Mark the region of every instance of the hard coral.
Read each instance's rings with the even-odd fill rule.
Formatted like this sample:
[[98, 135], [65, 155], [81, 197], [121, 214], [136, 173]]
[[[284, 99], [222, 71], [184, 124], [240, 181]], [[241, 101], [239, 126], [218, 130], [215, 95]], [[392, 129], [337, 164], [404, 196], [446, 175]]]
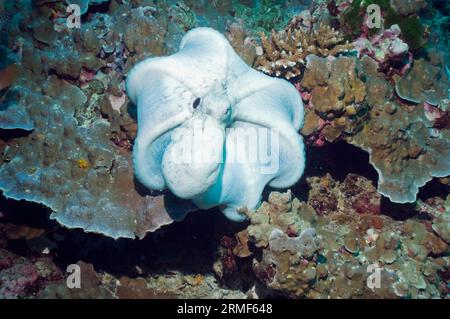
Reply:
[[[366, 101], [366, 97], [370, 88], [368, 84], [371, 78], [362, 73], [358, 72], [358, 68], [362, 68], [361, 63], [354, 58], [349, 57], [327, 58], [321, 58], [311, 55], [306, 58], [307, 61], [305, 73], [300, 85], [302, 92], [309, 92], [310, 97], [306, 115], [307, 122], [301, 133], [314, 139], [321, 138], [316, 135], [322, 136], [326, 141], [332, 142], [344, 135], [353, 134], [361, 125], [362, 121], [366, 118], [368, 106]], [[313, 127], [311, 123], [317, 123]]]
[[322, 57], [333, 56], [346, 51], [353, 49], [353, 45], [345, 41], [342, 35], [337, 31], [327, 25], [321, 24], [315, 29], [311, 30], [305, 30], [301, 28], [297, 28], [294, 24], [290, 24], [285, 30], [278, 32], [273, 31], [269, 39], [262, 33], [261, 38], [263, 52], [257, 59], [255, 63], [255, 67], [267, 74], [279, 77], [283, 77], [289, 80], [297, 78], [302, 74], [304, 66], [306, 62], [306, 57], [311, 54]]
[[446, 177], [450, 172], [450, 132], [446, 130], [435, 130], [432, 123], [426, 118], [424, 108], [399, 105], [394, 102], [386, 102], [371, 110], [371, 119], [359, 133], [349, 139], [350, 142], [369, 152], [372, 165], [376, 168], [379, 175], [378, 189], [380, 193], [388, 197], [395, 202], [414, 202], [419, 188], [434, 177]]
[[411, 70], [404, 76], [397, 79], [395, 87], [397, 94], [403, 99], [415, 103], [420, 103], [425, 102], [433, 105], [437, 105], [444, 99], [450, 98], [450, 80], [445, 71], [445, 63], [442, 62], [436, 65], [423, 59], [420, 59], [415, 61]]
[[[448, 246], [419, 221], [397, 222], [386, 216], [374, 216], [370, 210], [363, 213], [346, 207], [351, 207], [359, 200], [360, 192], [368, 186], [363, 178], [353, 175], [336, 188], [336, 202], [341, 203], [347, 202], [345, 211], [321, 216], [309, 211], [308, 205], [292, 197], [291, 193], [270, 193], [270, 203], [264, 202], [257, 212], [247, 212], [251, 223], [248, 227], [249, 241], [256, 245], [252, 249], [257, 252], [253, 261], [253, 270], [267, 289], [268, 294], [274, 296], [287, 296], [299, 298], [398, 298], [410, 297], [417, 298], [443, 297], [446, 292], [439, 274], [449, 266], [444, 256], [448, 251]], [[370, 290], [368, 283], [369, 275], [375, 271], [369, 267], [378, 267], [382, 284], [380, 288]], [[316, 183], [322, 185], [330, 182], [330, 176], [323, 179], [317, 178]], [[375, 229], [371, 221], [374, 217], [383, 221]], [[367, 194], [375, 193], [375, 188], [371, 186]], [[289, 229], [296, 229], [296, 234], [290, 235]]]
[[[46, 24], [42, 21], [32, 24], [35, 6], [18, 10], [17, 17], [8, 27], [10, 32], [9, 45], [14, 52], [6, 52], [9, 61], [14, 54], [20, 68], [19, 78], [10, 86], [0, 109], [0, 127], [6, 129], [18, 128], [33, 131], [28, 135], [13, 139], [11, 145], [6, 146], [2, 157], [0, 187], [8, 197], [42, 203], [53, 210], [52, 217], [68, 227], [78, 227], [116, 237], [142, 237], [148, 231], [173, 222], [164, 207], [164, 196], [154, 197], [140, 194], [135, 188], [129, 150], [134, 121], [128, 112], [122, 81], [125, 72], [139, 52], [131, 52], [124, 46], [125, 41], [132, 48], [145, 48], [147, 54], [161, 53], [161, 39], [151, 39], [133, 36], [123, 38], [123, 33], [136, 25], [159, 31], [156, 34], [165, 34], [164, 13], [153, 17], [154, 12], [141, 9], [132, 10], [127, 3], [110, 14], [95, 14], [77, 29], [68, 29], [65, 23], [57, 19], [54, 22], [59, 30], [51, 42], [36, 36]], [[36, 28], [35, 32], [22, 32], [18, 22]], [[119, 134], [118, 148], [110, 141]], [[121, 96], [122, 100], [118, 101], [110, 96]], [[39, 6], [47, 6], [42, 1]]]

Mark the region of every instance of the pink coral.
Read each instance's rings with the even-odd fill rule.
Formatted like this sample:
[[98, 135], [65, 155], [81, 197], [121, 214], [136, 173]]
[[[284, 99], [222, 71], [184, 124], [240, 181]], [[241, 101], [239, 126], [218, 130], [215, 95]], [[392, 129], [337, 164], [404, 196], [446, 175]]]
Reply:
[[39, 278], [38, 272], [34, 266], [30, 264], [16, 264], [9, 268], [5, 269], [1, 271], [0, 288], [0, 298], [11, 299], [22, 297], [24, 297], [29, 289], [33, 287], [37, 282]]
[[370, 40], [365, 36], [363, 35], [356, 40], [355, 39], [354, 45], [360, 56], [366, 54], [378, 61], [382, 63], [394, 58], [401, 56], [409, 52], [409, 46], [399, 38], [401, 31], [399, 25], [392, 25], [390, 28], [385, 30], [381, 33], [375, 36]]

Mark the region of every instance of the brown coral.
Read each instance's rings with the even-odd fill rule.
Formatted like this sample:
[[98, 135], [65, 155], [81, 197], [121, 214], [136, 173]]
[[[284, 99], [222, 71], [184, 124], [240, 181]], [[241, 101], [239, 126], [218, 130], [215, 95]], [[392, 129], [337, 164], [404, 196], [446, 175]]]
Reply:
[[[368, 187], [366, 194], [373, 194], [374, 199], [379, 200], [372, 184], [360, 176], [352, 175], [347, 180], [340, 184], [329, 177], [313, 179], [317, 189], [328, 187], [335, 195], [335, 200], [344, 211], [326, 215], [318, 215], [307, 213], [308, 205], [292, 198], [291, 194], [271, 193], [271, 203], [264, 202], [258, 212], [248, 212], [250, 219], [249, 240], [254, 243], [266, 242], [266, 245], [257, 245], [256, 250], [260, 251], [253, 260], [253, 269], [256, 275], [267, 288], [269, 294], [294, 297], [321, 298], [399, 298], [407, 296], [415, 298], [443, 297], [446, 293], [445, 288], [437, 288], [441, 280], [438, 272], [446, 270], [448, 263], [444, 256], [448, 251], [448, 246], [420, 221], [412, 220], [405, 223], [394, 220], [386, 216], [375, 215], [369, 210], [362, 212], [351, 208]], [[368, 284], [375, 268], [380, 274], [380, 287], [372, 290]], [[288, 228], [296, 228], [302, 235], [289, 236]], [[290, 221], [290, 225], [276, 223], [270, 216], [277, 216], [278, 220]], [[371, 222], [374, 217], [383, 221], [376, 229]]]
[[435, 65], [423, 59], [420, 59], [415, 61], [413, 67], [406, 75], [401, 78], [397, 78], [396, 83], [396, 92], [402, 99], [416, 103], [426, 102], [432, 105], [438, 105], [443, 100], [447, 98], [450, 87], [450, 83], [445, 72], [445, 64], [439, 64]]
[[378, 189], [380, 193], [388, 197], [395, 202], [411, 202], [415, 200], [418, 189], [434, 176], [441, 177], [447, 176], [450, 171], [449, 163], [450, 155], [450, 132], [446, 130], [437, 130], [433, 128], [433, 124], [427, 119], [424, 106], [411, 107], [388, 101], [371, 110], [370, 115], [371, 120], [366, 124], [362, 130], [352, 137], [348, 137], [349, 142], [369, 152], [371, 164], [375, 167], [379, 175], [379, 182]]
[[[371, 77], [364, 77], [359, 73], [357, 69], [362, 67], [362, 63], [354, 58], [347, 57], [329, 58], [321, 58], [310, 54], [306, 59], [306, 69], [300, 86], [303, 92], [307, 92], [310, 96], [308, 107], [306, 111], [306, 123], [302, 133], [307, 136], [317, 134], [320, 130], [326, 141], [333, 142], [343, 135], [343, 133], [351, 134], [359, 128], [361, 123], [366, 117], [365, 111], [368, 107], [366, 99], [371, 81]], [[321, 123], [318, 117], [322, 119]]]

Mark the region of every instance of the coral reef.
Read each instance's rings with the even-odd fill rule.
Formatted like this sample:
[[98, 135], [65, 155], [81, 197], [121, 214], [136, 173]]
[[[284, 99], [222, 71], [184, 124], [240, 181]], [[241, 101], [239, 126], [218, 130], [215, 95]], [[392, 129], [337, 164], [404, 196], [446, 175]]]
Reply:
[[354, 45], [360, 55], [367, 55], [373, 58], [380, 63], [384, 63], [393, 60], [402, 61], [409, 51], [409, 46], [400, 37], [401, 31], [398, 25], [394, 24], [390, 28], [385, 30], [381, 33], [374, 36], [369, 40], [367, 37], [361, 37], [355, 40]]
[[[328, 143], [344, 140], [365, 150], [370, 153], [370, 161], [379, 174], [378, 191], [395, 202], [411, 202], [415, 200], [420, 187], [435, 177], [444, 177], [450, 173], [448, 134], [446, 119], [445, 101], [448, 97], [448, 83], [444, 55], [428, 50], [428, 60], [415, 60], [409, 49], [411, 42], [404, 42], [402, 35], [404, 31], [397, 23], [378, 32], [364, 33], [349, 46], [354, 45], [358, 56], [339, 56], [339, 44], [336, 51], [326, 55], [322, 52], [305, 52], [294, 46], [301, 41], [305, 20], [312, 30], [331, 30], [329, 26], [317, 23], [303, 15], [293, 19], [286, 30], [273, 34], [272, 42], [263, 36], [262, 42], [265, 53], [257, 59], [255, 67], [264, 69], [260, 62], [262, 58], [266, 66], [265, 72], [291, 80], [301, 92], [305, 107], [305, 124], [301, 132], [305, 136], [307, 142], [315, 146], [322, 146]], [[299, 26], [297, 42], [290, 42], [286, 39], [293, 39], [292, 26]], [[405, 102], [426, 103], [414, 109]], [[344, 39], [335, 31], [334, 39], [339, 43]], [[342, 15], [350, 14], [351, 8], [342, 9]], [[281, 52], [291, 52], [284, 58], [280, 57]], [[311, 32], [307, 35], [312, 38], [315, 34]], [[301, 48], [311, 46], [298, 45]]]
[[[142, 237], [147, 231], [156, 229], [172, 221], [165, 209], [163, 196], [141, 195], [136, 189], [133, 177], [128, 142], [133, 137], [133, 121], [127, 110], [127, 105], [122, 82], [123, 73], [129, 66], [125, 56], [139, 56], [139, 52], [133, 54], [133, 42], [131, 34], [122, 39], [119, 33], [124, 20], [118, 20], [117, 29], [110, 31], [114, 20], [124, 19], [120, 11], [113, 16], [98, 14], [95, 19], [83, 24], [81, 29], [70, 30], [63, 24], [57, 24], [72, 36], [63, 36], [63, 32], [55, 32], [55, 38], [50, 41], [37, 40], [49, 45], [41, 46], [28, 37], [43, 33], [22, 34], [18, 27], [18, 23], [28, 23], [31, 17], [28, 11], [22, 10], [16, 14], [17, 25], [10, 24], [10, 40], [13, 44], [20, 39], [20, 52], [16, 53], [20, 66], [20, 75], [9, 88], [2, 105], [0, 127], [9, 129], [14, 128], [33, 130], [29, 135], [14, 140], [6, 146], [2, 160], [0, 184], [5, 196], [19, 200], [23, 199], [44, 204], [54, 211], [52, 217], [68, 227], [81, 227], [89, 231], [99, 232], [114, 237]], [[144, 39], [132, 35], [135, 39], [141, 39], [138, 46], [156, 54], [161, 53], [161, 42], [151, 42], [152, 37], [157, 35], [151, 30], [152, 36]], [[140, 8], [129, 11], [129, 25], [147, 19]], [[126, 55], [123, 50], [123, 42], [132, 48], [126, 47]], [[52, 3], [43, 3], [46, 7]], [[42, 76], [48, 76], [43, 82]], [[54, 23], [50, 20], [44, 23]]]
[[[354, 0], [345, 8], [339, 14], [338, 18], [344, 32], [352, 37], [356, 38], [362, 35], [366, 36], [371, 33], [378, 33], [383, 30], [391, 28], [392, 25], [398, 25], [401, 31], [401, 37], [412, 49], [417, 50], [424, 46], [426, 42], [426, 34], [425, 29], [417, 14], [420, 9], [427, 3], [423, 1], [409, 1], [361, 0]], [[382, 15], [382, 24], [374, 27], [367, 26], [367, 7], [372, 4], [376, 4], [380, 7]], [[407, 12], [412, 14], [404, 14]]]
[[[364, 211], [335, 209], [327, 215], [317, 215], [311, 205], [300, 201], [288, 193], [271, 193], [268, 202], [264, 202], [256, 212], [247, 212], [251, 222], [248, 228], [248, 240], [255, 245], [252, 252], [261, 251], [263, 257], [253, 259], [253, 268], [257, 276], [266, 286], [272, 295], [281, 295], [293, 297], [324, 298], [419, 298], [444, 297], [446, 293], [445, 285], [438, 272], [447, 269], [449, 260], [445, 255], [448, 250], [448, 244], [434, 234], [423, 222], [412, 220], [402, 223], [385, 216], [375, 215], [369, 210]], [[368, 182], [359, 176], [350, 176], [340, 185], [329, 177], [311, 182], [313, 191], [327, 181], [335, 184], [334, 190], [323, 194], [323, 198], [333, 194], [337, 202], [350, 202], [350, 205], [358, 205], [358, 194]], [[372, 266], [379, 268], [381, 287], [371, 289], [368, 284]], [[377, 194], [373, 190], [366, 192], [367, 196]], [[348, 193], [356, 194], [356, 198], [348, 198]]]
[[[361, 80], [362, 74], [358, 74], [357, 69], [358, 61], [350, 57], [339, 57], [335, 59], [321, 58], [311, 55], [306, 58], [307, 61], [305, 73], [300, 85], [303, 93], [308, 92], [308, 107], [306, 113], [305, 126], [301, 132], [308, 137], [319, 130], [327, 142], [332, 142], [340, 137], [344, 132], [349, 134], [356, 130], [366, 112], [367, 106], [364, 102], [366, 97], [366, 84]], [[315, 137], [316, 143], [320, 143], [321, 137]]]
[[[450, 188], [449, 1], [436, 0], [279, 0], [181, 1], [121, 0], [0, 0], [0, 299], [56, 299], [215, 298], [252, 299], [274, 297], [307, 298], [400, 298], [404, 299], [449, 298], [450, 262]], [[234, 224], [213, 208], [206, 213], [190, 214], [180, 223], [172, 223], [196, 207], [168, 192], [150, 191], [133, 176], [132, 153], [137, 151], [139, 109], [127, 98], [125, 82], [140, 61], [179, 54], [179, 43], [190, 30], [200, 27], [214, 28], [230, 43], [228, 59], [239, 60], [240, 70], [248, 71], [250, 66], [273, 77], [286, 79], [297, 104], [302, 99], [305, 113], [302, 134], [307, 145], [305, 177], [285, 193], [240, 188], [258, 174], [235, 174], [228, 186], [233, 195], [255, 195], [249, 208], [232, 202], [234, 219], [248, 217], [246, 222]], [[259, 81], [243, 77], [241, 82], [226, 81], [214, 84], [209, 95], [198, 92], [184, 102], [190, 108], [215, 113], [230, 104], [229, 96], [252, 91]], [[278, 119], [281, 115], [268, 108], [281, 92], [270, 84], [284, 82], [274, 78], [258, 91], [259, 97], [247, 114], [231, 113], [221, 118], [224, 128], [241, 116], [253, 122], [262, 118], [267, 126], [292, 126]], [[201, 72], [215, 56], [210, 47], [189, 75], [178, 78], [189, 87], [196, 87], [198, 77], [211, 77], [223, 69], [215, 65], [206, 72]], [[70, 275], [67, 266], [76, 264], [81, 270], [81, 289], [70, 289], [67, 284]], [[80, 27], [70, 27], [67, 4], [78, 4], [81, 11]], [[367, 6], [373, 4], [381, 6], [381, 25], [371, 26]], [[163, 74], [182, 74], [185, 65], [160, 68]], [[303, 156], [303, 152], [289, 146], [285, 157]], [[302, 165], [282, 160], [282, 167], [304, 170]], [[298, 137], [300, 115], [291, 135]], [[181, 103], [176, 93], [173, 104]], [[240, 71], [226, 76], [238, 77]], [[193, 182], [204, 181], [196, 175]]]

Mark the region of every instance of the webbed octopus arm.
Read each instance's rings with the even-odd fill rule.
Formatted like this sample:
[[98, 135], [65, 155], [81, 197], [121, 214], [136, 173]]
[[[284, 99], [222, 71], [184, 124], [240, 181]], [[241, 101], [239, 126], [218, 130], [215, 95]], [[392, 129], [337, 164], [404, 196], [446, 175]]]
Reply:
[[278, 188], [284, 188], [289, 187], [299, 180], [303, 173], [305, 156], [304, 151], [303, 138], [296, 132], [303, 126], [303, 104], [300, 95], [297, 91], [291, 84], [284, 80], [275, 78], [271, 78], [253, 70], [251, 70], [235, 84], [236, 89], [242, 87], [239, 82], [254, 83], [254, 87], [236, 94], [239, 100], [233, 109], [232, 117], [234, 121], [241, 121], [253, 124], [273, 130], [279, 135], [280, 145], [279, 149], [280, 161], [280, 169], [277, 175], [270, 181], [269, 185]]

